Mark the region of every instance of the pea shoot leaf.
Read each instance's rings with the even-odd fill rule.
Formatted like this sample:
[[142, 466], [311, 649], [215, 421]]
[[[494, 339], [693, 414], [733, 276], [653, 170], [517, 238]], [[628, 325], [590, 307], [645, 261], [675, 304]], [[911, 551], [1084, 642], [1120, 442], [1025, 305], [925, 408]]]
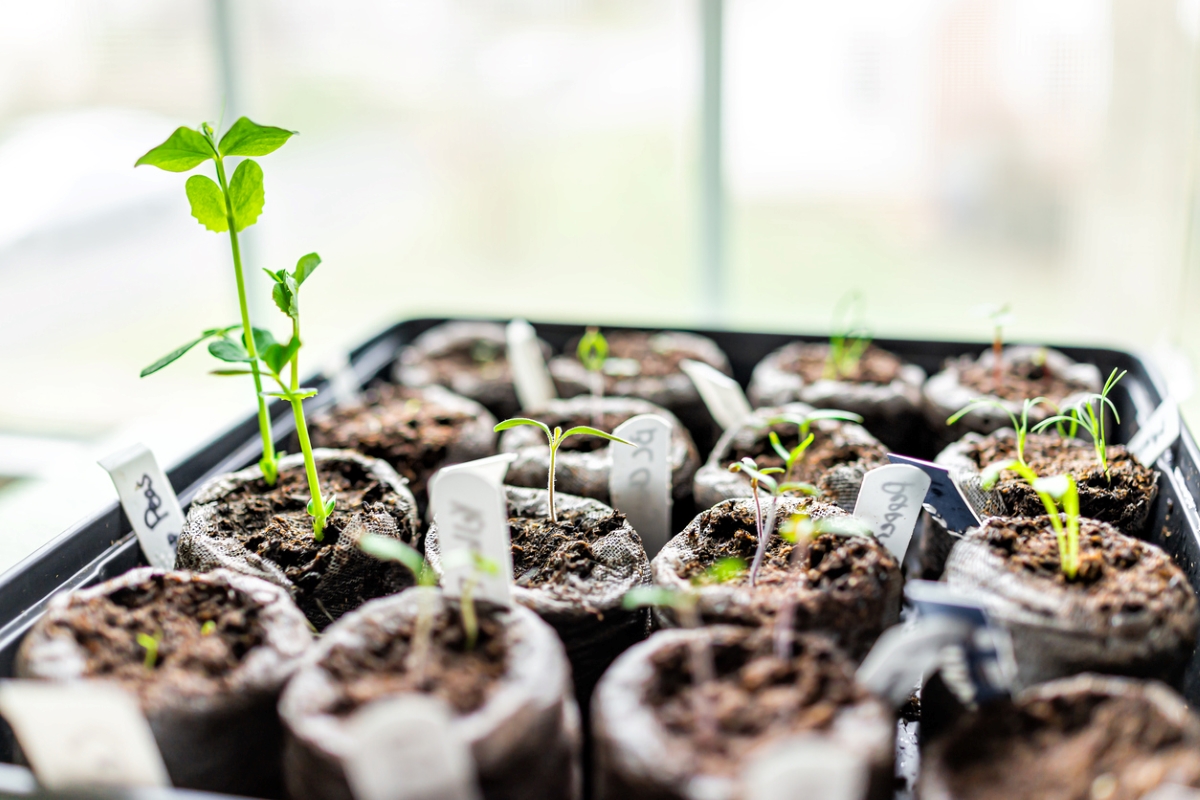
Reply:
[[297, 132], [276, 127], [260, 125], [243, 116], [235, 122], [220, 140], [218, 148], [222, 156], [263, 156], [275, 151]]
[[179, 127], [161, 144], [153, 148], [136, 161], [135, 166], [150, 165], [171, 172], [187, 172], [215, 155], [211, 145], [199, 131], [185, 127]]
[[262, 169], [253, 159], [246, 159], [239, 164], [235, 170], [229, 184], [229, 197], [237, 232], [239, 232], [254, 224], [262, 212], [265, 201]]
[[192, 215], [208, 230], [219, 233], [228, 230], [228, 221], [223, 197], [219, 186], [211, 179], [202, 175], [193, 175], [186, 181], [185, 188], [191, 208]]
[[247, 351], [241, 344], [229, 339], [221, 339], [211, 343], [208, 347], [210, 354], [222, 361], [229, 362], [246, 362], [250, 361]]

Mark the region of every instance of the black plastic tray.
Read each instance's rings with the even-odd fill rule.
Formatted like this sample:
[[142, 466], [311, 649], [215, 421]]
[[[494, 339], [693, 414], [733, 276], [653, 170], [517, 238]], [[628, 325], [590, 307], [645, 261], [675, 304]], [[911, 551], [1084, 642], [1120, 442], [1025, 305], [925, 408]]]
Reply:
[[[55, 593], [97, 583], [145, 563], [126, 518], [116, 502], [55, 538], [0, 577], [0, 677], [10, 677], [19, 642]], [[1185, 425], [1179, 439], [1157, 464], [1162, 473], [1159, 495], [1152, 514], [1151, 541], [1165, 549], [1187, 573], [1194, 590], [1200, 595], [1200, 518], [1196, 500], [1200, 495], [1200, 452]], [[1129, 370], [1114, 399], [1122, 417], [1114, 441], [1126, 442], [1163, 399], [1163, 383], [1141, 359], [1129, 352], [1098, 348], [1060, 347], [1070, 357], [1097, 365], [1106, 376], [1113, 368]], [[260, 453], [255, 419], [250, 417], [167, 472], [184, 508], [202, 483], [211, 476], [257, 463]], [[444, 318], [402, 321], [352, 352], [349, 367], [358, 386], [388, 375], [400, 348]], [[795, 340], [821, 341], [821, 335], [695, 330], [715, 340], [730, 358], [735, 378], [745, 387], [756, 364], [772, 350]], [[924, 368], [929, 375], [939, 370], [946, 358], [986, 350], [988, 343], [879, 339], [877, 344]], [[910, 782], [916, 773], [916, 723], [901, 721], [897, 755], [897, 775]], [[540, 336], [558, 351], [583, 330], [582, 325], [532, 322]], [[1189, 662], [1183, 689], [1190, 704], [1200, 704], [1200, 647]], [[285, 404], [272, 405], [276, 434], [282, 443], [292, 434], [292, 419]], [[12, 732], [0, 721], [0, 761], [11, 762], [13, 754]], [[334, 401], [328, 391], [313, 400], [314, 408]], [[896, 796], [905, 798], [909, 791], [901, 789]], [[626, 326], [604, 326], [608, 331]], [[913, 453], [930, 458], [933, 453]]]

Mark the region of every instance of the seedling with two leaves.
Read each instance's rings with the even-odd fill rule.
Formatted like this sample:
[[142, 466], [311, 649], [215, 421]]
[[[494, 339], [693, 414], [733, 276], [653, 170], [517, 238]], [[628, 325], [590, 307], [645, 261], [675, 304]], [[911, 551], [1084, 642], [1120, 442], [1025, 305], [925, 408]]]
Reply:
[[594, 327], [589, 327], [581, 338], [577, 348], [577, 356], [582, 365], [591, 375], [593, 403], [593, 423], [597, 428], [602, 424], [602, 415], [600, 402], [604, 392], [604, 367], [610, 350], [607, 341], [598, 328]]
[[[749, 575], [750, 586], [754, 586], [771, 537], [774, 531], [778, 499], [782, 494], [793, 491], [816, 497], [821, 491], [811, 484], [800, 482], [779, 482], [772, 476], [786, 472], [783, 468], [775, 467], [759, 469], [754, 459], [748, 457], [729, 465], [728, 471], [742, 473], [749, 476], [755, 508], [757, 539], [757, 547]], [[764, 517], [759, 491], [760, 487], [766, 489], [771, 497], [771, 503]]]
[[144, 668], [148, 671], [154, 670], [158, 661], [160, 645], [163, 637], [161, 631], [154, 634], [139, 633], [135, 636], [137, 644], [144, 649], [145, 653], [143, 661]]
[[854, 291], [842, 297], [835, 308], [832, 328], [834, 332], [830, 338], [829, 353], [823, 376], [828, 379], [838, 380], [853, 376], [857, 373], [860, 359], [872, 342], [871, 334], [863, 322], [865, 302], [861, 293]]
[[1115, 405], [1107, 395], [1128, 372], [1114, 368], [1104, 385], [1101, 392], [1088, 394], [1071, 406], [1063, 413], [1057, 414], [1043, 421], [1033, 428], [1035, 432], [1039, 432], [1054, 424], [1062, 435], [1073, 437], [1077, 434], [1079, 428], [1083, 428], [1091, 437], [1097, 459], [1106, 477], [1110, 479], [1107, 455], [1107, 446], [1105, 422], [1106, 410], [1111, 410], [1115, 420], [1119, 425], [1121, 419]]
[[605, 432], [594, 427], [584, 426], [577, 426], [564, 431], [558, 426], [552, 430], [544, 423], [528, 418], [514, 418], [501, 422], [493, 428], [497, 432], [524, 425], [537, 427], [546, 435], [550, 451], [548, 474], [548, 515], [551, 523], [557, 523], [555, 496], [555, 476], [557, 452], [567, 438], [574, 435], [585, 435], [596, 436], [611, 441], [630, 446], [634, 446], [632, 442]]
[[790, 450], [784, 447], [778, 434], [773, 431], [769, 432], [768, 438], [773, 450], [785, 462], [783, 482], [790, 482], [796, 466], [802, 463], [809, 448], [815, 439], [815, 434], [811, 432], [812, 423], [819, 420], [836, 420], [862, 424], [863, 419], [859, 414], [833, 409], [815, 409], [805, 414], [787, 413], [770, 418], [763, 423], [764, 427], [780, 424], [795, 424], [798, 428], [799, 444]]
[[[253, 158], [268, 155], [282, 146], [295, 132], [276, 127], [259, 125], [242, 116], [218, 139], [209, 123], [202, 123], [199, 130], [186, 127], [178, 127], [168, 139], [139, 158], [134, 166], [149, 165], [171, 172], [187, 172], [211, 159], [214, 163], [217, 182], [203, 175], [193, 175], [186, 181], [185, 188], [193, 216], [209, 231], [229, 234], [241, 318], [240, 324], [206, 330], [197, 338], [177, 348], [142, 371], [142, 378], [162, 369], [202, 342], [215, 339], [209, 346], [210, 353], [222, 360], [234, 360], [224, 357], [239, 349], [246, 351], [255, 389], [263, 451], [260, 466], [267, 484], [274, 485], [278, 475], [277, 457], [259, 367], [259, 331], [252, 327], [248, 306], [238, 233], [255, 223], [262, 212], [265, 201], [262, 169]], [[227, 180], [224, 160], [231, 157], [244, 157]], [[236, 340], [229, 337], [234, 331], [241, 331]]]
[[1069, 580], [1075, 579], [1080, 561], [1080, 520], [1078, 488], [1074, 477], [1068, 474], [1050, 477], [1039, 477], [1033, 469], [1014, 459], [993, 464], [986, 468], [982, 474], [981, 486], [985, 490], [992, 490], [1004, 470], [1013, 470], [1027, 482], [1043, 502], [1056, 536], [1060, 558], [1060, 569]]
[[1022, 410], [1019, 416], [1013, 413], [1006, 404], [994, 398], [982, 397], [973, 400], [946, 420], [946, 425], [953, 425], [972, 411], [983, 408], [993, 408], [998, 409], [1008, 415], [1016, 435], [1016, 457], [1021, 464], [1025, 464], [1024, 451], [1029, 431], [1029, 416], [1032, 409], [1041, 404], [1046, 404], [1057, 409], [1051, 401], [1044, 397], [1024, 400]]

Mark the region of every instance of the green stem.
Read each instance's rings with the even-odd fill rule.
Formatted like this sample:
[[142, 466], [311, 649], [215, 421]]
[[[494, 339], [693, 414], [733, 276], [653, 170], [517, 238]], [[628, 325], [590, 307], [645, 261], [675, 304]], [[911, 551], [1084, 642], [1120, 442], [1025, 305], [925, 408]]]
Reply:
[[263, 387], [249, 311], [238, 237], [222, 159], [218, 154], [215, 158], [216, 171], [225, 202], [226, 214], [236, 281], [243, 334], [255, 387], [258, 410], [257, 414], [263, 446], [263, 456], [260, 463], [265, 479], [269, 485], [274, 485], [278, 472], [271, 425], [266, 398], [262, 395]]
[[556, 436], [551, 443], [548, 476], [548, 496], [549, 518], [551, 523], [557, 523], [555, 503], [555, 480], [556, 452], [561, 441]]
[[[290, 401], [294, 415], [297, 433], [304, 459], [305, 469], [311, 497], [309, 511], [314, 521], [314, 539], [318, 542], [323, 541], [323, 533], [328, 514], [320, 491], [319, 480], [308, 432], [303, 407], [303, 400], [296, 396], [299, 390], [298, 379], [298, 365], [299, 351], [291, 358], [291, 370]], [[293, 319], [293, 338], [299, 341], [299, 322]]]

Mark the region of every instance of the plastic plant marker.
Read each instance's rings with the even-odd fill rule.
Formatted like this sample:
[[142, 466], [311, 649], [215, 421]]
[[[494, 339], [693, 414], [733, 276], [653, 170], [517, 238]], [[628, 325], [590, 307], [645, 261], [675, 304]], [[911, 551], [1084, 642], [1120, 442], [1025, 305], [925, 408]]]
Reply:
[[906, 464], [890, 464], [869, 471], [865, 476], [860, 489], [853, 515], [869, 525], [876, 536], [898, 560], [903, 561], [925, 498], [931, 484], [930, 476], [917, 467]]
[[507, 357], [519, 403], [522, 409], [538, 409], [557, 396], [555, 388], [540, 347], [534, 328], [525, 320], [518, 319], [510, 322], [506, 329]]
[[816, 735], [797, 735], [782, 740], [762, 750], [750, 760], [742, 776], [746, 796], [758, 800], [793, 800], [802, 788], [803, 796], [827, 800], [860, 800], [867, 795], [869, 779], [868, 767], [862, 756], [844, 745]]
[[0, 683], [0, 712], [13, 728], [40, 784], [50, 791], [102, 787], [170, 787], [170, 782], [151, 730], [134, 696], [117, 686], [95, 681], [64, 683], [10, 680]]
[[108, 456], [98, 462], [109, 474], [117, 490], [123, 508], [149, 564], [162, 569], [170, 569], [174, 567], [177, 542], [183, 526], [184, 518], [178, 499], [167, 477], [157, 462], [152, 451], [144, 445], [139, 443]]
[[1141, 426], [1128, 445], [1128, 449], [1140, 463], [1152, 468], [1157, 461], [1179, 438], [1181, 431], [1180, 419], [1177, 401], [1168, 397], [1150, 416]]
[[751, 406], [741, 386], [733, 379], [708, 364], [691, 360], [683, 360], [680, 364], [680, 368], [692, 381], [710, 413], [721, 428], [727, 430], [740, 424], [751, 414]]
[[[446, 596], [461, 598], [467, 589], [475, 600], [484, 599], [507, 607], [511, 602], [512, 558], [506, 499], [500, 465], [506, 470], [508, 461], [500, 461], [494, 457], [480, 470], [474, 462], [444, 468], [430, 486], [430, 503], [438, 530], [444, 570], [443, 586]], [[475, 566], [478, 557], [498, 566], [493, 574], [481, 573]]]
[[894, 464], [904, 464], [914, 466], [926, 473], [932, 479], [925, 501], [934, 507], [951, 531], [960, 532], [980, 525], [981, 521], [946, 468], [931, 462], [892, 453], [888, 453], [888, 459]]
[[645, 414], [633, 417], [617, 427], [612, 434], [635, 444], [633, 448], [615, 443], [609, 446], [612, 459], [609, 484], [611, 505], [626, 514], [631, 525], [641, 538], [648, 557], [653, 558], [671, 537], [671, 470], [669, 461], [671, 441], [671, 426], [659, 415]]

